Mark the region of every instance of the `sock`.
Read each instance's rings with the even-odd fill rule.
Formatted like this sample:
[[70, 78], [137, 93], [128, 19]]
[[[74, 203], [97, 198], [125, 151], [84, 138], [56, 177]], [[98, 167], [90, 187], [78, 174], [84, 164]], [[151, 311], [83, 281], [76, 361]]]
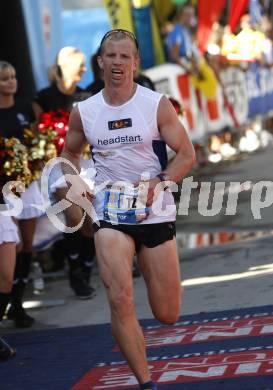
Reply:
[[28, 282], [28, 279], [31, 267], [32, 256], [32, 252], [19, 252], [16, 257], [16, 264], [14, 274], [13, 285], [11, 295], [11, 302], [13, 307], [20, 308], [22, 307], [22, 301], [25, 288]]
[[80, 254], [81, 260], [82, 268], [89, 280], [90, 278], [94, 264], [95, 250], [94, 240], [93, 238], [82, 235], [82, 246]]
[[5, 312], [7, 306], [10, 300], [10, 293], [4, 293], [0, 292], [0, 323], [2, 319]]
[[81, 240], [81, 236], [80, 232], [76, 231], [77, 232], [71, 233], [72, 234], [66, 233], [64, 234], [65, 244], [66, 253], [68, 261], [68, 263], [70, 268], [78, 268], [80, 265], [80, 260]]
[[31, 268], [32, 256], [32, 252], [24, 252], [22, 251], [16, 255], [16, 262], [14, 274], [14, 280], [19, 279], [26, 280], [26, 282], [27, 282]]
[[158, 390], [158, 389], [155, 383], [151, 381], [150, 381], [148, 382], [147, 382], [141, 385], [140, 388], [142, 390]]

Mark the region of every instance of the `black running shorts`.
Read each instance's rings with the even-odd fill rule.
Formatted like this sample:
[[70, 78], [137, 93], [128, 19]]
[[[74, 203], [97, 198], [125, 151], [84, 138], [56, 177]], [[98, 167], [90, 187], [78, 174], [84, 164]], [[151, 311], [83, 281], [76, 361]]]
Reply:
[[165, 241], [172, 240], [176, 233], [175, 222], [168, 222], [153, 224], [134, 225], [124, 224], [112, 224], [109, 222], [101, 220], [99, 227], [97, 224], [93, 224], [94, 232], [95, 233], [99, 230], [104, 228], [108, 228], [120, 231], [132, 237], [135, 243], [137, 253], [143, 245], [149, 248], [155, 247], [165, 242]]

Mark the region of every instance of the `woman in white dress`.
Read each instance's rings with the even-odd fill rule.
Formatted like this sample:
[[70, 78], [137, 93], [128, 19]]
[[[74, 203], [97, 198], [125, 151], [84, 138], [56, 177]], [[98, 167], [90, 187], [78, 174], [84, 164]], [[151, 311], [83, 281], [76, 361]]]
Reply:
[[[4, 216], [0, 211], [0, 323], [2, 319], [8, 303], [10, 299], [13, 281], [13, 277], [15, 265], [16, 253], [16, 245], [19, 241], [17, 231], [17, 227], [13, 221], [10, 217]], [[4, 340], [0, 338], [0, 361], [6, 360], [15, 355], [15, 350], [7, 344]]]
[[[22, 244], [22, 250], [17, 254], [12, 293], [11, 294], [11, 305], [7, 314], [9, 319], [14, 320], [16, 327], [22, 327], [24, 328], [32, 326], [34, 319], [25, 312], [22, 305], [22, 300], [24, 292], [28, 279], [32, 258], [32, 247], [36, 224], [36, 218], [42, 214], [42, 211], [32, 206], [34, 204], [39, 205], [42, 203], [42, 199], [38, 183], [38, 181], [33, 181], [22, 195], [23, 209], [21, 214], [17, 216]], [[23, 140], [23, 130], [29, 127], [31, 123], [35, 121], [35, 115], [31, 102], [26, 99], [19, 99], [15, 97], [17, 90], [17, 81], [15, 68], [9, 63], [4, 61], [0, 61], [0, 135], [8, 139], [12, 137], [18, 138], [19, 140]]]

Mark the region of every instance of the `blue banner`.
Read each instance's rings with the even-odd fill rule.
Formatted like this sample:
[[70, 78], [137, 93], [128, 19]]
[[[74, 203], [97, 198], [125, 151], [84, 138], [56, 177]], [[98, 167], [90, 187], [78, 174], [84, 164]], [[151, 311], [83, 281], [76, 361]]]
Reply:
[[250, 68], [246, 74], [246, 79], [248, 95], [248, 103], [249, 109], [248, 116], [250, 119], [258, 115], [264, 115], [273, 109], [273, 69], [271, 68], [262, 67], [257, 64], [252, 64]]
[[132, 8], [133, 19], [135, 26], [135, 30], [139, 45], [140, 54], [141, 62], [141, 68], [146, 69], [155, 66], [154, 46], [153, 48], [152, 32], [151, 11], [151, 6], [141, 8]]
[[21, 0], [25, 21], [31, 57], [34, 77], [37, 89], [41, 89], [48, 85], [48, 79], [47, 75], [48, 67], [54, 63], [56, 55], [62, 45], [61, 28], [61, 8], [59, 0]]
[[84, 88], [93, 81], [93, 75], [90, 68], [90, 61], [91, 57], [98, 49], [101, 40], [104, 34], [111, 28], [106, 10], [102, 7], [87, 9], [77, 9], [67, 10], [62, 12], [62, 38], [63, 36], [62, 45], [65, 46], [75, 46], [85, 54], [87, 62], [87, 70], [84, 74], [79, 86]]

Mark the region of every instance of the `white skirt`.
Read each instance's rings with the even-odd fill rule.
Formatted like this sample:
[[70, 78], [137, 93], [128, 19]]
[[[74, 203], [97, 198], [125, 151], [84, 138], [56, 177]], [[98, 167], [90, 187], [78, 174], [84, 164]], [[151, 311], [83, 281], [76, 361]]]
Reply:
[[34, 180], [26, 190], [21, 196], [21, 199], [23, 203], [23, 209], [19, 216], [15, 217], [20, 220], [21, 220], [33, 218], [36, 218], [44, 214], [44, 210], [38, 209], [40, 208], [38, 207], [43, 205], [43, 200], [40, 189], [39, 182], [38, 180]]
[[[14, 215], [16, 219], [23, 220], [32, 218], [36, 218], [44, 214], [44, 210], [40, 208], [43, 206], [43, 199], [40, 190], [39, 181], [35, 180], [26, 188], [25, 192], [21, 193], [20, 199], [23, 204], [22, 212], [18, 215]], [[4, 194], [4, 199], [6, 204], [8, 208], [13, 208], [12, 204]]]
[[0, 213], [0, 245], [4, 243], [12, 242], [17, 243], [19, 242], [18, 230], [16, 225], [13, 221], [11, 217], [5, 216]]

